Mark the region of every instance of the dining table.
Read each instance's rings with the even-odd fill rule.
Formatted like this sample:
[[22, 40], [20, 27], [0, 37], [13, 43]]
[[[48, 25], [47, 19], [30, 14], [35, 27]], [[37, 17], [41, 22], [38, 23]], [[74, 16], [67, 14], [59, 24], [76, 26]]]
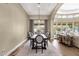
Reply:
[[35, 34], [31, 37], [32, 39], [36, 38], [37, 35], [40, 35], [44, 37], [42, 38], [47, 38], [45, 34]]

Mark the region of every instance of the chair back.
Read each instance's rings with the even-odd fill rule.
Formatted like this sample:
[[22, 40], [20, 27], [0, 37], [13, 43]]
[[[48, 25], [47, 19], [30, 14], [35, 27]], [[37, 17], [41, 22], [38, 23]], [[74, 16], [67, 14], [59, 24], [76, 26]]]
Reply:
[[46, 35], [48, 38], [49, 36], [49, 32], [46, 32], [45, 36]]
[[44, 39], [43, 40], [43, 36], [39, 35], [37, 35], [35, 39], [36, 43], [40, 44], [43, 43]]
[[29, 32], [29, 36], [32, 37], [33, 35], [33, 33], [31, 32]]

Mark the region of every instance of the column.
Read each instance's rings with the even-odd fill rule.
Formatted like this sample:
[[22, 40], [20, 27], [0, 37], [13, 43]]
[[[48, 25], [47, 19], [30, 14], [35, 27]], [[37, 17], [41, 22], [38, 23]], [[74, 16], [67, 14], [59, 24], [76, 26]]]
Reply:
[[48, 30], [48, 20], [45, 20], [45, 32], [49, 31]]
[[33, 20], [30, 20], [29, 26], [30, 24], [29, 28], [29, 31], [32, 32], [33, 32]]

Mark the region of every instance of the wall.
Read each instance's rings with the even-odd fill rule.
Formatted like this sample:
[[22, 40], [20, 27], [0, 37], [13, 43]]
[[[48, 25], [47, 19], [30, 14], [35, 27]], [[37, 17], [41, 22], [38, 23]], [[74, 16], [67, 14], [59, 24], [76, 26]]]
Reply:
[[27, 34], [28, 28], [28, 17], [24, 10], [20, 5], [21, 4], [11, 4], [5, 3], [7, 4], [0, 4], [0, 54], [3, 52], [7, 52], [12, 49], [18, 44], [22, 41], [24, 40], [27, 35], [26, 32]]
[[57, 3], [57, 5], [56, 5], [51, 13], [50, 18], [50, 29], [51, 35], [51, 39], [53, 39], [54, 34], [53, 30], [54, 32], [53, 23], [54, 25], [54, 20], [56, 13], [60, 7], [61, 7], [63, 3]]

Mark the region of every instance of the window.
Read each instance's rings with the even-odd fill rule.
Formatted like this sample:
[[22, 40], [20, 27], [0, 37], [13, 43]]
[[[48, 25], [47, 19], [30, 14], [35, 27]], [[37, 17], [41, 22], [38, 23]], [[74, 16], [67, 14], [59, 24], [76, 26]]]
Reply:
[[61, 15], [56, 15], [55, 19], [56, 18], [61, 18]]
[[68, 18], [73, 18], [73, 15], [69, 15]]
[[64, 15], [63, 17], [62, 15], [62, 18], [66, 18], [68, 17]]
[[75, 17], [79, 17], [79, 14], [75, 15], [73, 16]]

